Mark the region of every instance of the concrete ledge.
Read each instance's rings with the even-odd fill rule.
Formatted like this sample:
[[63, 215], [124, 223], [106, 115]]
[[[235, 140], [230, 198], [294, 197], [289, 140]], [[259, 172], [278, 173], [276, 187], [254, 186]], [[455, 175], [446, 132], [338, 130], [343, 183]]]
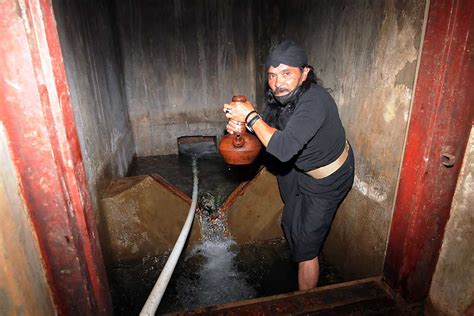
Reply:
[[[157, 174], [113, 179], [101, 201], [101, 216], [103, 223], [102, 237], [109, 256], [109, 263], [140, 259], [146, 256], [162, 255], [171, 250], [181, 230], [189, 210], [191, 199], [181, 191]], [[275, 176], [264, 168], [259, 171], [255, 178], [238, 186], [228, 198], [220, 209], [227, 214], [227, 232], [239, 243], [244, 243], [269, 240], [282, 237], [282, 231], [280, 225], [283, 204], [280, 197]], [[202, 238], [199, 220], [195, 217], [187, 246], [192, 246]]]
[[[106, 230], [106, 242], [109, 248], [112, 262], [118, 262], [162, 254], [172, 249], [179, 235], [188, 213], [191, 201], [186, 195], [157, 175], [151, 176], [142, 176], [113, 179], [102, 200], [102, 216]], [[188, 242], [193, 244], [200, 239], [200, 225], [195, 218]]]
[[283, 205], [278, 188], [276, 177], [263, 167], [253, 179], [238, 186], [228, 198], [222, 207], [222, 211], [227, 212], [228, 231], [235, 239], [239, 243], [246, 243], [259, 240], [260, 241], [273, 239], [283, 237], [283, 233], [280, 225]]

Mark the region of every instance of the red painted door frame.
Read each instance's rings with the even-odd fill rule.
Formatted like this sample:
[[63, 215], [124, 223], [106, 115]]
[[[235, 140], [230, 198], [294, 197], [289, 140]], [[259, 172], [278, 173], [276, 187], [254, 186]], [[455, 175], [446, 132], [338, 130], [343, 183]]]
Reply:
[[[20, 178], [21, 190], [38, 237], [47, 276], [59, 314], [111, 314], [111, 302], [91, 204], [87, 186], [57, 32], [50, 0], [0, 0], [0, 71], [2, 75], [0, 82], [0, 119], [5, 129], [10, 149]], [[417, 301], [427, 295], [436, 263], [455, 188], [473, 117], [473, 50], [472, 40], [474, 4], [472, 0], [431, 0], [407, 141], [385, 263], [384, 276], [388, 283], [410, 301]], [[455, 164], [449, 168], [441, 164], [443, 154], [455, 156]]]
[[[474, 0], [431, 0], [428, 16], [406, 145], [401, 171], [383, 274], [386, 281], [408, 301], [419, 301], [427, 296], [443, 239], [445, 226], [448, 220], [453, 197], [474, 116], [474, 51], [473, 38]], [[453, 160], [455, 164], [448, 168], [443, 163], [449, 164]]]
[[57, 310], [60, 315], [111, 315], [112, 308], [109, 290], [90, 198], [88, 193], [80, 147], [70, 99], [59, 41], [51, 3], [47, 0], [0, 0], [0, 73], [0, 122], [5, 130], [10, 152], [17, 170], [22, 194], [38, 240], [46, 275]]

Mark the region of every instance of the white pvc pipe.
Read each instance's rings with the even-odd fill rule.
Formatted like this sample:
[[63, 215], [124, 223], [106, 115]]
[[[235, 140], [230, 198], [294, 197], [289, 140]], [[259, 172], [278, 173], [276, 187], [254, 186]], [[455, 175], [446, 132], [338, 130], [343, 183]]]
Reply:
[[193, 220], [197, 203], [198, 185], [198, 178], [197, 174], [196, 157], [193, 160], [193, 185], [192, 202], [187, 217], [180, 234], [170, 255], [162, 271], [151, 292], [140, 313], [140, 316], [148, 316], [155, 315], [156, 311], [166, 289], [181, 253], [190, 230]]

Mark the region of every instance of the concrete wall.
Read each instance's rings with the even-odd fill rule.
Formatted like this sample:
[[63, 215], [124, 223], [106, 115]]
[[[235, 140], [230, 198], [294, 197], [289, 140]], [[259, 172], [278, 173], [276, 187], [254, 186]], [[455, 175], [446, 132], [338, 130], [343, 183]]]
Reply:
[[474, 130], [472, 130], [464, 159], [452, 205], [450, 218], [446, 227], [443, 243], [431, 286], [427, 306], [428, 315], [462, 315], [471, 304], [471, 312], [465, 315], [471, 315], [474, 311], [474, 253], [473, 249], [474, 241], [474, 147]]
[[0, 127], [0, 172], [0, 226], [0, 315], [52, 315], [56, 314], [48, 284], [47, 283], [39, 248], [34, 231], [25, 208], [24, 201], [20, 194], [16, 171], [8, 151], [6, 134], [2, 123]]
[[340, 114], [356, 156], [356, 177], [353, 189], [339, 211], [324, 250], [325, 256], [350, 278], [374, 276], [381, 273], [386, 246], [408, 121], [425, 8], [424, 1], [413, 0], [401, 1], [326, 1], [263, 1], [259, 2], [260, 21], [258, 27], [258, 42], [264, 45], [257, 50], [257, 64], [260, 68], [269, 45], [283, 38], [294, 38], [306, 46], [310, 61], [326, 88], [330, 88], [339, 108]]
[[141, 156], [161, 154], [177, 153], [177, 137], [189, 135], [214, 135], [221, 136], [224, 132], [226, 120], [222, 112], [222, 105], [230, 100], [233, 94], [246, 94], [249, 99], [255, 100], [255, 78], [252, 1], [221, 1], [217, 0], [207, 1], [153, 1], [140, 0], [136, 1], [116, 1], [121, 38], [125, 73], [126, 91], [137, 154]]
[[120, 47], [113, 17], [113, 7], [110, 1], [105, 0], [67, 1], [53, 1], [56, 21], [71, 95], [86, 173], [93, 202], [97, 212], [99, 196], [112, 177], [124, 175], [135, 151], [124, 91]]

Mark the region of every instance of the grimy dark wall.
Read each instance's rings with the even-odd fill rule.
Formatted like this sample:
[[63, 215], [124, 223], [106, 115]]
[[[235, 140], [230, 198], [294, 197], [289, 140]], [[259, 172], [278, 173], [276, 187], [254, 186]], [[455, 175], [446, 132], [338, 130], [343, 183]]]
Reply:
[[77, 1], [55, 0], [53, 4], [73, 107], [90, 191], [96, 211], [99, 196], [112, 177], [124, 175], [135, 151], [123, 84], [122, 65], [119, 46], [113, 21], [113, 8], [110, 1], [104, 0], [85, 0]]
[[354, 186], [348, 197], [339, 210], [324, 249], [325, 257], [337, 266], [348, 278], [368, 277], [381, 274], [386, 248], [396, 189], [409, 117], [425, 9], [425, 1], [413, 0], [398, 1], [348, 0], [328, 0], [310, 1], [298, 0], [294, 1], [260, 1], [258, 7], [262, 13], [258, 27], [257, 42], [266, 45], [257, 49], [257, 64], [261, 64], [267, 48], [282, 38], [294, 38], [306, 46], [310, 61], [325, 87], [329, 88], [338, 105], [340, 114], [346, 129], [347, 136], [353, 147], [356, 159], [356, 174]]
[[222, 105], [230, 100], [233, 94], [243, 94], [255, 101], [255, 49], [252, 13], [252, 0], [210, 1], [154, 1], [150, 0], [122, 1], [116, 0], [116, 5], [124, 63], [126, 92], [137, 155], [141, 156], [161, 154], [177, 153], [177, 140], [178, 136], [201, 135], [221, 136], [224, 132], [226, 119], [222, 112]]

